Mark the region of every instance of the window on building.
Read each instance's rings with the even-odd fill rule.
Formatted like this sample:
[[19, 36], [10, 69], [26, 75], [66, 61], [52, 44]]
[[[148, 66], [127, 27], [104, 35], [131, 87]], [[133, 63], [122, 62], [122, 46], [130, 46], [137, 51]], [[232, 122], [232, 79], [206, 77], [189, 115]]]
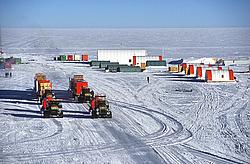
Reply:
[[222, 75], [222, 78], [224, 78], [224, 75]]

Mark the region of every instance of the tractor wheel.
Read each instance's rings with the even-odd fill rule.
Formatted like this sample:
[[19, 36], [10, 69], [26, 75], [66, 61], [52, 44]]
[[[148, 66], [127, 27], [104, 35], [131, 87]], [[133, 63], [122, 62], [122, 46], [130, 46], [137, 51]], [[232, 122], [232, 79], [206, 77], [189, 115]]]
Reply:
[[112, 112], [110, 110], [110, 115], [109, 113], [108, 118], [112, 118]]
[[59, 118], [63, 118], [63, 112], [61, 111], [59, 115]]
[[91, 118], [95, 119], [93, 118], [97, 118], [97, 115], [95, 110], [92, 110], [91, 113], [91, 115], [92, 113]]
[[50, 113], [48, 111], [44, 111], [43, 116], [45, 118], [49, 118], [50, 117]]

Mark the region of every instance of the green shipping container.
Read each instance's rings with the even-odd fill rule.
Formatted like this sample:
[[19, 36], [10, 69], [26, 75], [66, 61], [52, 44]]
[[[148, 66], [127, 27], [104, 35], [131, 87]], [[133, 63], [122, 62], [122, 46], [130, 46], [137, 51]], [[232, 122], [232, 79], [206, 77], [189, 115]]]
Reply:
[[60, 55], [58, 60], [62, 61], [66, 61], [67, 60], [67, 56], [65, 55]]
[[21, 64], [21, 58], [14, 58], [15, 60], [16, 65], [17, 64]]
[[106, 68], [104, 68], [110, 72], [117, 72], [118, 71], [119, 63], [117, 62], [113, 62], [109, 64], [108, 64]]
[[90, 62], [90, 66], [93, 67], [94, 66], [95, 67], [99, 67], [101, 63], [105, 63], [106, 62], [110, 63], [110, 61], [101, 61], [93, 60]]
[[118, 68], [118, 72], [141, 72], [141, 68], [138, 66], [119, 66]]
[[166, 61], [164, 60], [162, 61], [146, 61], [146, 66], [166, 66]]
[[110, 61], [100, 61], [99, 68], [106, 68], [109, 63], [110, 65]]

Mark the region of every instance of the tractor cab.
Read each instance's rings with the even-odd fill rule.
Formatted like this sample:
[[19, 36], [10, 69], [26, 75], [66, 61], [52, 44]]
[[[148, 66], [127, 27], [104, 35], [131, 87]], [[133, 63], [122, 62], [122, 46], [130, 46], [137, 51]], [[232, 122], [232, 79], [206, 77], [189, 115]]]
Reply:
[[92, 97], [93, 97], [93, 91], [90, 90], [90, 88], [82, 88], [82, 91], [79, 97], [79, 101], [84, 102], [82, 103], [90, 102]]
[[58, 100], [52, 99], [54, 100], [47, 100], [47, 104], [46, 108], [43, 113], [44, 114], [44, 118], [55, 117], [57, 117], [62, 118], [63, 116], [62, 106]]
[[113, 118], [112, 117], [112, 113], [109, 108], [109, 104], [107, 100], [106, 95], [102, 95], [104, 94], [100, 95], [96, 95], [92, 100], [91, 103], [91, 108], [92, 118], [103, 117]]

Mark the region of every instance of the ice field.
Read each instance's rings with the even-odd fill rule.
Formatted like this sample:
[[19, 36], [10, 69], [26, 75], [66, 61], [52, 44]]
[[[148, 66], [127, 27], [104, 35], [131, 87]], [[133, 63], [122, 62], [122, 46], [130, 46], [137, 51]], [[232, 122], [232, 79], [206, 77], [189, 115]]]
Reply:
[[[97, 49], [110, 48], [133, 48], [147, 49], [151, 55], [158, 55], [164, 53], [164, 58], [168, 60], [176, 58], [222, 57], [226, 60], [234, 60], [239, 63], [230, 67], [239, 71], [248, 69], [250, 54], [250, 29], [246, 28], [218, 29], [68, 29], [38, 29], [2, 29], [2, 39], [3, 49], [8, 56], [22, 57], [24, 64], [13, 65], [12, 78], [4, 78], [4, 71], [0, 69], [0, 163], [154, 163], [249, 163], [250, 159], [250, 74], [234, 73], [239, 82], [231, 83], [208, 83], [171, 81], [155, 72], [129, 73], [107, 73], [82, 64], [51, 61], [54, 55], [87, 52], [93, 59]], [[45, 119], [41, 117], [40, 106], [34, 97], [34, 75], [38, 72], [44, 72], [53, 84], [53, 88], [58, 98], [67, 98], [68, 94], [69, 77], [75, 74], [82, 74], [96, 92], [103, 93], [107, 95], [113, 115], [113, 119], [91, 119], [86, 104], [72, 103], [63, 103], [64, 118], [53, 118]], [[150, 76], [150, 84], [146, 80], [146, 76]]]

